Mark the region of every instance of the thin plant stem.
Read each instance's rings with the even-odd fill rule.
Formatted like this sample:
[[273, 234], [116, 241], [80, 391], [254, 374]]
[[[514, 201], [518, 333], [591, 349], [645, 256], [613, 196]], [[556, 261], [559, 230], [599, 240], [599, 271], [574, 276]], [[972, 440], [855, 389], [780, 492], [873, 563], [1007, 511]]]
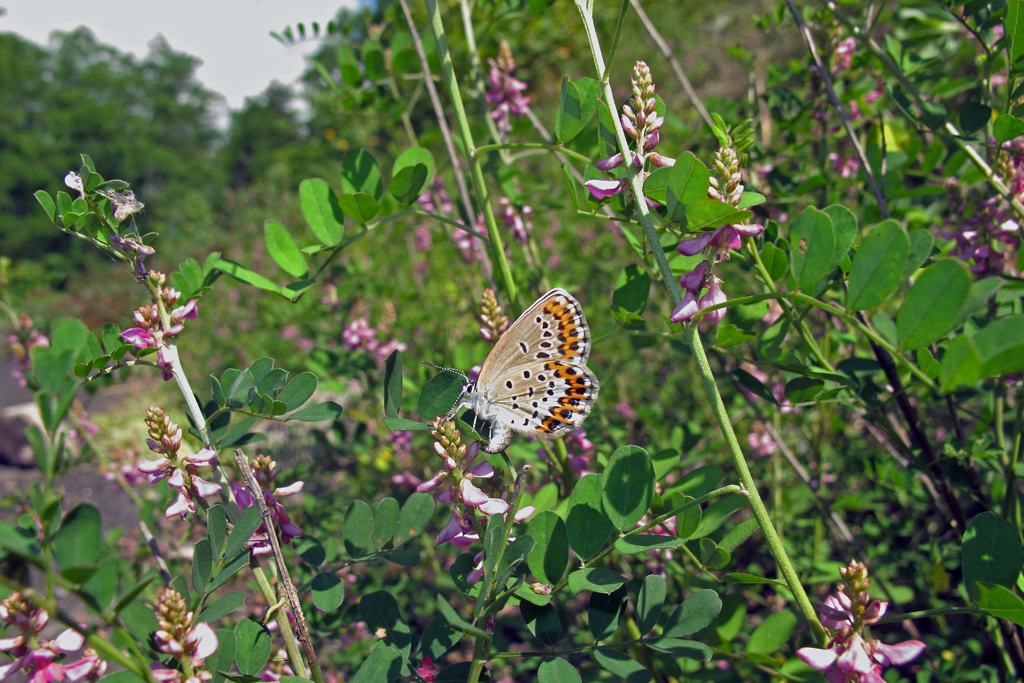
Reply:
[[857, 135], [854, 131], [846, 111], [835, 90], [828, 70], [819, 53], [810, 30], [793, 0], [786, 0], [787, 5], [794, 19], [818, 70], [818, 74], [825, 86], [832, 106], [839, 115], [845, 131], [856, 152], [862, 166], [866, 171], [866, 176], [883, 218], [889, 218], [889, 213], [886, 198], [871, 169], [869, 161]]
[[235, 459], [248, 489], [259, 508], [267, 533], [286, 595], [295, 618], [299, 638], [315, 683], [324, 683], [323, 678], [309, 634], [305, 617], [283, 555], [277, 535], [277, 529], [266, 502], [260, 485], [253, 475], [246, 456], [241, 449], [235, 449]]
[[[688, 340], [717, 419], [754, 515], [776, 561], [780, 575], [784, 578], [797, 603], [799, 609], [820, 643], [826, 643], [829, 635], [821, 624], [772, 523], [744, 458], [719, 392], [695, 324], [690, 324], [686, 326]], [[645, 200], [641, 180], [633, 164], [625, 164], [642, 226], [665, 285], [668, 290], [674, 307], [681, 302], [681, 294], [662, 247]], [[614, 99], [591, 12], [587, 10], [583, 0], [576, 0], [576, 5], [585, 26], [597, 74], [603, 85], [606, 103], [614, 110]], [[628, 142], [618, 117], [612, 116], [616, 137], [622, 155], [628, 158], [630, 153]]]
[[828, 639], [828, 633], [821, 624], [810, 600], [804, 589], [760, 496], [757, 487], [742, 452], [717, 386], [695, 324], [688, 324], [686, 330], [697, 368], [726, 442], [735, 467], [754, 516], [776, 561], [778, 574], [786, 583], [793, 595], [798, 608], [819, 642], [824, 645]]
[[[284, 610], [279, 610], [275, 615], [275, 620], [285, 645], [286, 652], [293, 671], [305, 672], [305, 666], [297, 645], [291, 625]], [[278, 598], [263, 569], [255, 555], [250, 555], [250, 570], [254, 577], [269, 606], [273, 606]]]
[[706, 124], [710, 127], [715, 125], [710, 115], [669, 46], [641, 6], [639, 0], [630, 0], [632, 6], [651, 37], [668, 60], [676, 76], [680, 82], [690, 101]]
[[[460, 7], [467, 48], [470, 59], [470, 79], [474, 84], [477, 102], [486, 124], [490, 138], [496, 143], [500, 143], [502, 138], [495, 121], [490, 115], [486, 97], [486, 85], [478, 49], [476, 42], [475, 31], [472, 19], [472, 3], [468, 0], [460, 0]], [[504, 162], [509, 163], [508, 152], [502, 151], [501, 155]]]
[[[463, 104], [459, 85], [454, 70], [454, 66], [448, 49], [447, 38], [439, 10], [437, 0], [425, 0], [438, 55], [441, 64], [442, 76], [452, 102], [459, 131], [469, 159], [470, 175], [480, 207], [483, 212], [492, 248], [492, 257], [497, 265], [511, 309], [517, 314], [522, 310], [516, 285], [507, 259], [489, 198], [489, 193], [482, 167], [477, 156], [473, 136]], [[472, 212], [467, 218], [472, 223]]]
[[1019, 462], [1024, 434], [1024, 384], [1021, 384], [1015, 396], [1014, 437], [1004, 475], [1006, 489], [1003, 506], [1003, 515], [1006, 520], [1016, 525], [1019, 531], [1021, 527], [1021, 519], [1016, 490], [1016, 467]]
[[588, 164], [594, 163], [590, 158], [572, 150], [559, 145], [555, 145], [539, 143], [500, 143], [481, 146], [476, 148], [477, 154], [498, 150], [513, 149], [528, 149], [547, 150], [560, 152], [566, 156], [580, 162]]

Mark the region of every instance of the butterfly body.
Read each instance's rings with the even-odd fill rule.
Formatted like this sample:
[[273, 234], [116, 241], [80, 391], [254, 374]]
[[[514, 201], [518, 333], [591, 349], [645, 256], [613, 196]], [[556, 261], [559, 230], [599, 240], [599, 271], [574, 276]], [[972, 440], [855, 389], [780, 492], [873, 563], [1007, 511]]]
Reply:
[[505, 449], [511, 441], [514, 432], [543, 434], [557, 436], [579, 428], [589, 413], [598, 395], [599, 383], [586, 364], [591, 351], [591, 335], [581, 305], [565, 289], [557, 288], [545, 294], [526, 310], [497, 342], [483, 363], [477, 380], [467, 386], [461, 405], [470, 408], [479, 417], [493, 422], [490, 442], [483, 447], [486, 452], [496, 453]]

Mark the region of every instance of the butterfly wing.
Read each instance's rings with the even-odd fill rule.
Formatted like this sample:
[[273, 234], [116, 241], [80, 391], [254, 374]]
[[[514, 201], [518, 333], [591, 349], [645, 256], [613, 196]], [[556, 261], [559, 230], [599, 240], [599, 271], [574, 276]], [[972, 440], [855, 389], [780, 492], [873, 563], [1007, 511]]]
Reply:
[[[599, 383], [586, 364], [590, 351], [591, 334], [579, 302], [561, 288], [550, 291], [535, 302], [502, 337], [487, 358], [477, 381], [476, 390], [494, 416], [496, 422], [521, 432], [537, 432], [556, 435], [577, 429], [584, 421], [597, 398]], [[495, 433], [486, 451], [496, 452], [506, 446], [512, 435], [503, 429]]]

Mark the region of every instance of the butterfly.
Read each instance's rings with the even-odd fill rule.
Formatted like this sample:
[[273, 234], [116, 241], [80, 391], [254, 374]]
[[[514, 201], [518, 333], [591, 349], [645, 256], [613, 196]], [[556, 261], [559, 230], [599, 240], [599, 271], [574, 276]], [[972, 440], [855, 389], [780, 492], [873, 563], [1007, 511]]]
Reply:
[[492, 422], [489, 442], [482, 448], [489, 453], [500, 453], [509, 445], [515, 432], [534, 433], [556, 436], [578, 429], [590, 412], [598, 396], [599, 382], [586, 364], [591, 352], [592, 337], [581, 304], [563, 288], [555, 288], [543, 295], [520, 316], [497, 342], [486, 358], [475, 382], [467, 382], [456, 408], [468, 407], [476, 417]]

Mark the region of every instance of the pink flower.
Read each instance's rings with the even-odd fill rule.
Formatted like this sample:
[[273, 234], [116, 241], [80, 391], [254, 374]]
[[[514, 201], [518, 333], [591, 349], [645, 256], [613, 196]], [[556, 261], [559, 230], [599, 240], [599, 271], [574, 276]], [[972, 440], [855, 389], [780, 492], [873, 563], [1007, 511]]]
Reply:
[[432, 683], [439, 672], [439, 670], [434, 664], [432, 660], [429, 656], [424, 655], [420, 667], [416, 669], [417, 674], [427, 683]]
[[628, 185], [624, 179], [610, 180], [604, 180], [596, 179], [586, 181], [584, 184], [590, 191], [594, 198], [600, 200], [605, 199], [620, 193]]
[[681, 301], [672, 312], [670, 319], [672, 323], [688, 322], [699, 311], [696, 295], [691, 290], [686, 290]]
[[[153, 451], [166, 454], [164, 458], [143, 462], [136, 468], [147, 477], [148, 483], [156, 483], [167, 478], [168, 485], [179, 490], [174, 502], [165, 511], [166, 518], [180, 516], [183, 520], [186, 515], [197, 511], [196, 497], [208, 497], [219, 493], [222, 488], [220, 484], [203, 480], [197, 474], [198, 467], [210, 466], [216, 457], [216, 451], [204, 447], [199, 453], [182, 456], [177, 456], [177, 447], [170, 449], [148, 438], [147, 442]], [[171, 437], [164, 437], [164, 441], [172, 444], [180, 443], [181, 433], [180, 427]]]
[[503, 137], [512, 131], [511, 116], [523, 116], [527, 114], [531, 98], [523, 94], [527, 88], [526, 84], [511, 75], [515, 67], [508, 42], [503, 39], [500, 44], [498, 58], [489, 60], [491, 67], [488, 78], [490, 86], [485, 97], [489, 103], [497, 105], [491, 114], [497, 125], [499, 132]]
[[0, 681], [17, 671], [23, 671], [28, 683], [51, 683], [57, 681], [79, 681], [96, 672], [93, 680], [101, 676], [106, 666], [92, 649], [87, 650], [84, 657], [72, 663], [64, 664], [55, 660], [82, 648], [85, 642], [84, 637], [74, 629], [67, 629], [50, 641], [37, 636], [44, 629], [48, 621], [48, 614], [45, 609], [33, 607], [22, 599], [19, 593], [14, 592], [0, 604], [0, 621], [12, 625], [21, 631], [19, 635], [0, 638], [0, 651], [8, 653], [14, 660], [0, 665]]

